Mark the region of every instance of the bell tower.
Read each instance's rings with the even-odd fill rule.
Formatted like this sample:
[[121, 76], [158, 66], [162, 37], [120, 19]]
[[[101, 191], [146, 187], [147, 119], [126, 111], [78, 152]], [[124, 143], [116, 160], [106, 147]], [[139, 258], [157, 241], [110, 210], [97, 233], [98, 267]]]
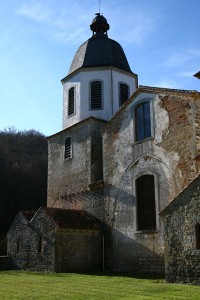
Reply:
[[76, 53], [72, 62], [67, 76], [62, 79], [63, 91], [63, 130], [48, 138], [49, 143], [48, 194], [48, 206], [55, 207], [69, 208], [67, 199], [69, 195], [87, 190], [89, 185], [99, 183], [103, 178], [103, 173], [102, 164], [103, 160], [102, 151], [102, 140], [101, 131], [105, 125], [119, 109], [123, 104], [137, 88], [137, 75], [132, 72], [129, 65], [121, 45], [108, 37], [108, 31], [110, 27], [105, 17], [97, 13], [90, 26], [93, 35], [84, 43], [79, 48]]
[[108, 31], [110, 27], [105, 17], [97, 13], [90, 26], [93, 36], [81, 45], [77, 51], [72, 62], [68, 75], [62, 79], [63, 89], [63, 129], [67, 128], [89, 117], [93, 117], [108, 121], [116, 112], [119, 108], [130, 96], [137, 89], [137, 75], [132, 72], [129, 65], [121, 45], [108, 37]]

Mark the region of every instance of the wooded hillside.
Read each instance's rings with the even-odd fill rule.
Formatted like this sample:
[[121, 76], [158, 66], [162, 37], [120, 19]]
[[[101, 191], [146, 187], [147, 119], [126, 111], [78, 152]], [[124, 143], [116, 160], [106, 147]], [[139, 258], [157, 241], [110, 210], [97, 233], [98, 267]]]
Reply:
[[46, 206], [47, 180], [47, 142], [44, 135], [34, 130], [24, 131], [17, 131], [14, 127], [0, 132], [0, 234], [5, 233], [8, 229], [19, 210], [35, 210], [42, 206]]

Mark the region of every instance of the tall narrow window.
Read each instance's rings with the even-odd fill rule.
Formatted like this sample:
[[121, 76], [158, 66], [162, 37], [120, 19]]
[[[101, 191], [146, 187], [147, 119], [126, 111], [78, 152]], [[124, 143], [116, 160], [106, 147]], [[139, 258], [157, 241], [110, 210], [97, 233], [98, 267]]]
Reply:
[[155, 193], [154, 176], [152, 175], [144, 175], [136, 179], [136, 187], [137, 209], [137, 229], [140, 230], [155, 230], [156, 228], [156, 216], [155, 197]]
[[196, 243], [196, 249], [200, 249], [200, 224], [198, 224], [200, 223], [196, 224], [195, 229]]
[[95, 81], [91, 82], [91, 109], [102, 109], [102, 82], [100, 81]]
[[120, 89], [119, 93], [120, 101], [120, 106], [122, 106], [126, 101], [129, 97], [129, 86], [127, 84], [121, 83], [120, 84]]
[[38, 252], [41, 253], [42, 251], [42, 239], [41, 235], [38, 239]]
[[150, 102], [145, 102], [136, 107], [135, 112], [135, 136], [136, 136], [135, 140], [138, 141], [151, 137], [151, 121], [150, 106]]
[[64, 154], [65, 159], [67, 159], [71, 158], [71, 151], [72, 153], [71, 148], [71, 137], [67, 137], [65, 141], [65, 156]]
[[74, 92], [74, 87], [73, 87], [69, 89], [68, 96], [68, 116], [70, 116], [74, 114], [75, 112], [75, 101], [74, 96], [75, 90]]
[[20, 238], [18, 238], [17, 241], [17, 253], [21, 252], [20, 251]]

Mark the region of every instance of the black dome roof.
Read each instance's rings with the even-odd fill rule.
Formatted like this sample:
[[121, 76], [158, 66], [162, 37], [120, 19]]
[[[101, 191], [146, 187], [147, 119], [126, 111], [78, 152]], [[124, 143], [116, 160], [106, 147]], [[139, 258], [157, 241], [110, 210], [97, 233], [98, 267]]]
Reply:
[[123, 50], [119, 43], [107, 37], [107, 32], [110, 27], [105, 17], [99, 13], [97, 13], [90, 26], [90, 28], [93, 32], [93, 36], [80, 46], [75, 55], [70, 68], [69, 73], [70, 74], [77, 70], [81, 68], [102, 67], [115, 67], [128, 72], [132, 72], [130, 68], [127, 60]]
[[80, 46], [75, 55], [70, 68], [69, 73], [70, 74], [80, 68], [101, 67], [110, 66], [115, 67], [128, 72], [132, 72], [130, 68], [124, 52], [120, 44], [115, 41], [111, 39], [105, 34], [101, 33], [97, 33], [92, 37]]

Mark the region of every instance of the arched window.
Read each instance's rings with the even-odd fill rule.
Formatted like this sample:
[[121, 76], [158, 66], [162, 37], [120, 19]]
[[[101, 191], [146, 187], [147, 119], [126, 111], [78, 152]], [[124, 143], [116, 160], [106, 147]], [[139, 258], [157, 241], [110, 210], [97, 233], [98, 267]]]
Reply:
[[136, 179], [136, 188], [137, 210], [137, 230], [155, 230], [156, 228], [156, 214], [155, 195], [155, 191], [154, 176], [152, 175], [144, 175]]
[[119, 105], [121, 106], [128, 100], [129, 96], [129, 87], [128, 85], [124, 83], [120, 83], [119, 86]]
[[72, 152], [71, 141], [71, 137], [67, 137], [65, 140], [65, 149], [64, 158], [66, 159], [70, 159], [72, 157], [72, 153], [70, 152]]
[[69, 89], [68, 96], [68, 116], [70, 116], [74, 114], [75, 112], [75, 99], [74, 94], [75, 96], [75, 91], [74, 87], [72, 87]]
[[138, 141], [151, 137], [151, 121], [150, 104], [151, 104], [149, 100], [148, 102], [144, 102], [138, 105], [135, 110], [135, 140]]
[[196, 243], [196, 249], [200, 249], [200, 225], [198, 222], [195, 227], [195, 231]]
[[90, 105], [90, 109], [96, 109], [94, 110], [101, 109], [102, 109], [102, 82], [100, 81], [95, 81], [91, 82], [90, 92], [91, 94], [90, 96], [91, 100]]

